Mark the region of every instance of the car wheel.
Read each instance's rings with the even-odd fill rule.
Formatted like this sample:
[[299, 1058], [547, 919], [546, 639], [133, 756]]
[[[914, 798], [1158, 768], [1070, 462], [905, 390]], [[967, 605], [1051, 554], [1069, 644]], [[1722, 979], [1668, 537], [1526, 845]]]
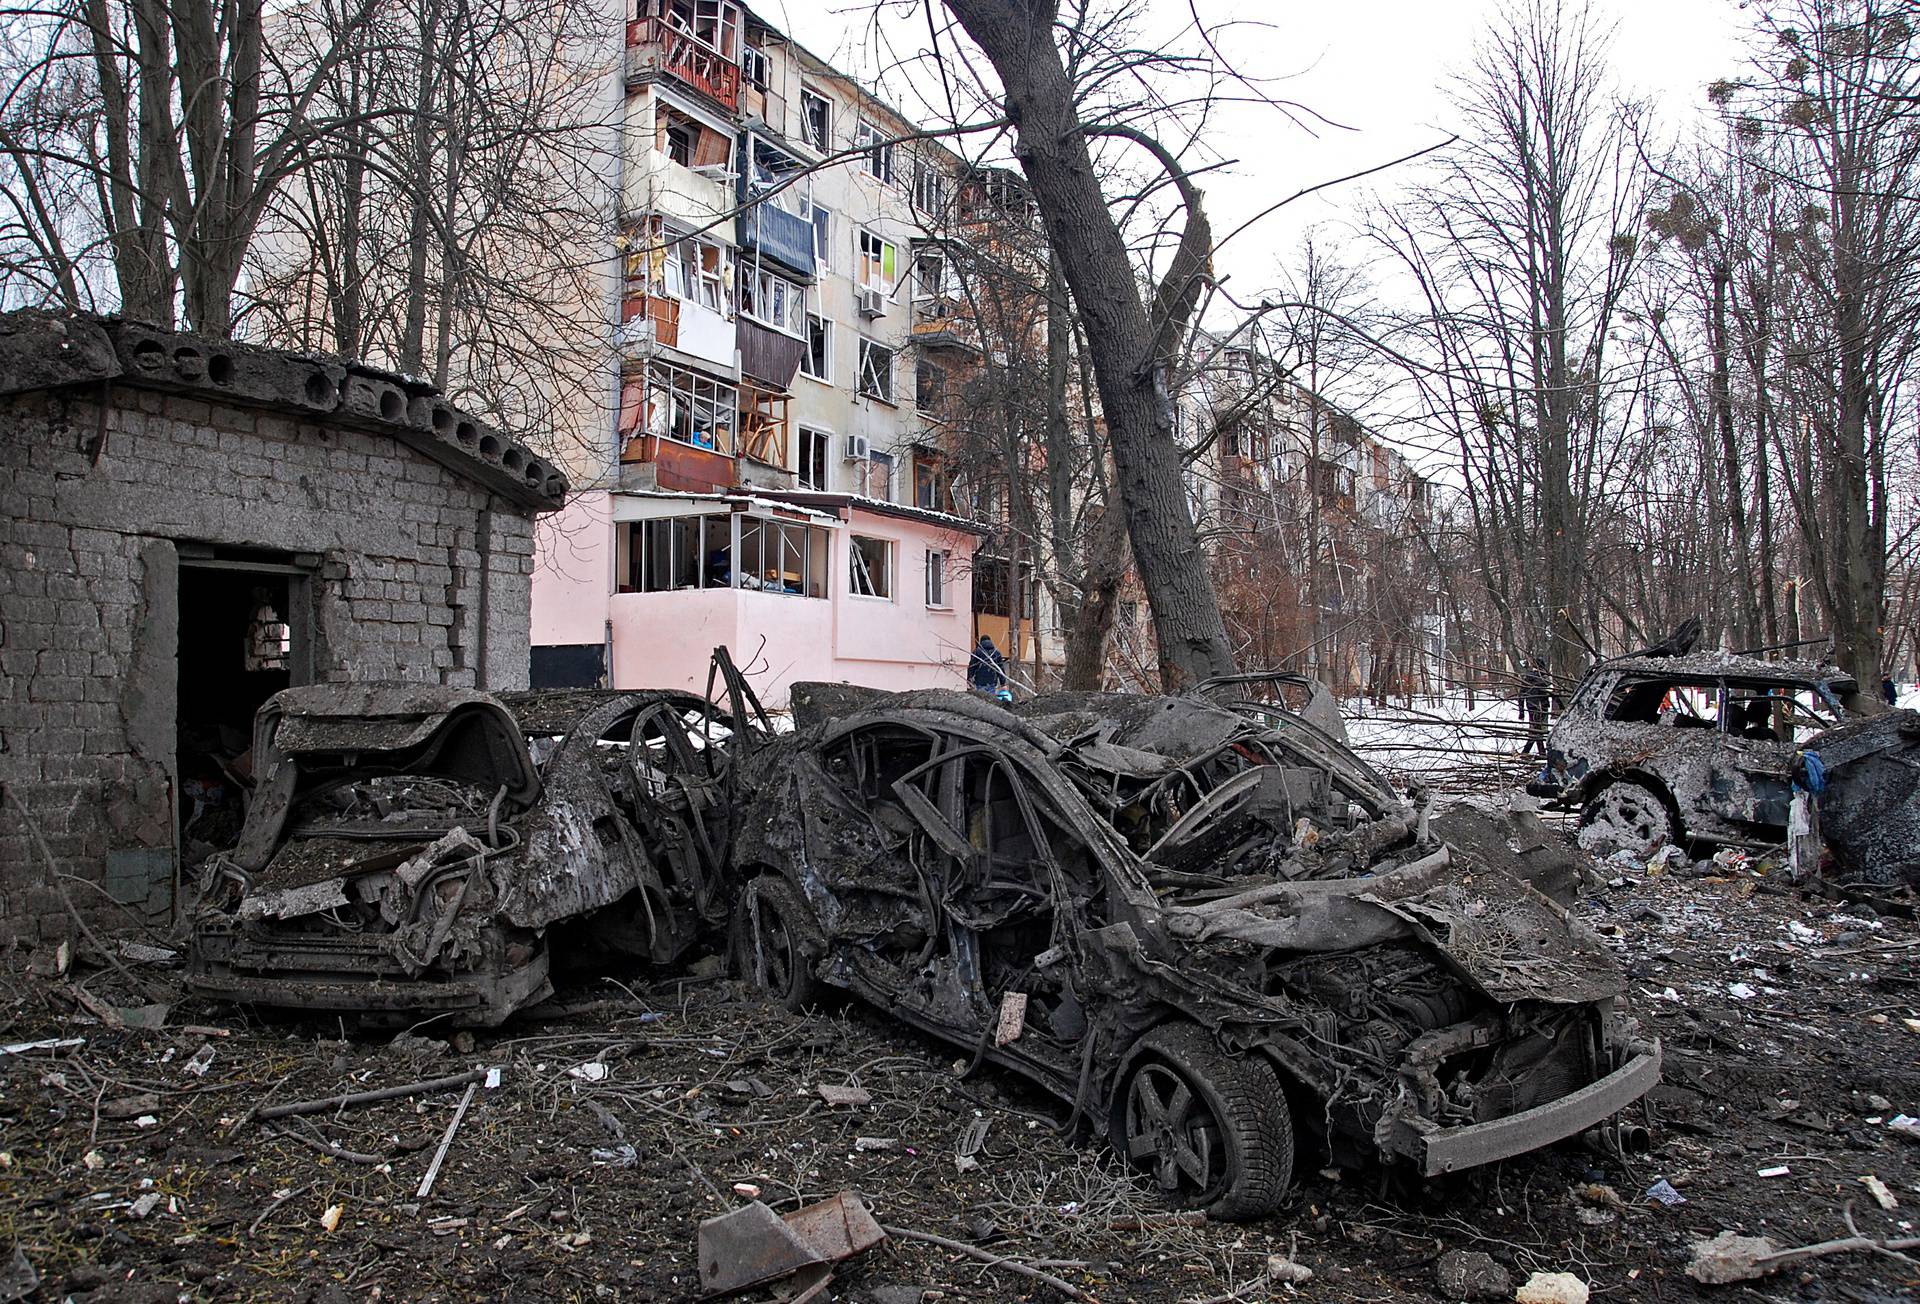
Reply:
[[1583, 849], [1601, 857], [1624, 849], [1637, 856], [1649, 855], [1664, 844], [1677, 841], [1679, 832], [1674, 814], [1665, 800], [1648, 786], [1630, 779], [1612, 782], [1589, 798], [1582, 809], [1578, 842]]
[[791, 885], [778, 877], [764, 876], [753, 881], [743, 895], [738, 933], [741, 975], [795, 1013], [812, 1007], [820, 1001], [824, 990], [814, 972], [814, 964], [824, 951], [824, 944], [808, 910]]
[[1142, 1039], [1116, 1101], [1114, 1135], [1119, 1149], [1132, 1165], [1148, 1174], [1168, 1201], [1225, 1220], [1248, 1220], [1275, 1211], [1290, 1184], [1295, 1136], [1286, 1097], [1273, 1067], [1261, 1058], [1225, 1054], [1203, 1028], [1187, 1023], [1155, 1028]]

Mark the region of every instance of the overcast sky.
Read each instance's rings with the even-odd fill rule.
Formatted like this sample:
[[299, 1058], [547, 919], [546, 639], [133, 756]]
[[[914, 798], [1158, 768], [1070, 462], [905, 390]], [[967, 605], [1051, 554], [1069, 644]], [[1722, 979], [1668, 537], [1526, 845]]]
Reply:
[[[1474, 40], [1500, 0], [1200, 0], [1205, 16], [1259, 18], [1269, 29], [1237, 28], [1227, 47], [1246, 71], [1296, 74], [1279, 92], [1352, 130], [1318, 129], [1317, 136], [1283, 124], [1269, 108], [1224, 114], [1210, 142], [1222, 155], [1242, 160], [1230, 175], [1214, 174], [1206, 182], [1216, 231], [1223, 231], [1289, 192], [1408, 154], [1450, 135], [1450, 109], [1440, 88], [1450, 74], [1468, 66]], [[1738, 38], [1743, 15], [1737, 0], [1594, 0], [1596, 14], [1615, 23], [1612, 63], [1624, 89], [1653, 102], [1659, 120], [1671, 131], [1699, 112], [1706, 82], [1741, 73], [1743, 57]], [[1391, 173], [1303, 200], [1236, 240], [1219, 265], [1241, 289], [1265, 288], [1308, 225], [1343, 223], [1370, 187], [1391, 189]], [[754, 6], [815, 52], [856, 73], [872, 72], [867, 34], [874, 10], [873, 0], [762, 0]], [[907, 18], [895, 24], [896, 41], [925, 40], [925, 20]], [[1147, 10], [1177, 17], [1187, 12], [1187, 0], [1139, 0]]]

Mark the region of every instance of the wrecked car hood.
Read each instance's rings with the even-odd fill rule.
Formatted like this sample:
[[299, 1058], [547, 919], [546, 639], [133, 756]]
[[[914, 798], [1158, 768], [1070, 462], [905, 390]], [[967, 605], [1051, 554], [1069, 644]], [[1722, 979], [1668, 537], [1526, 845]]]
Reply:
[[1444, 845], [1421, 858], [1365, 878], [1277, 883], [1198, 905], [1164, 907], [1158, 919], [1170, 937], [1191, 945], [1230, 940], [1291, 953], [1331, 953], [1390, 942], [1416, 942], [1440, 956], [1454, 972], [1496, 1002], [1571, 1005], [1615, 997], [1624, 989], [1624, 976], [1611, 953], [1597, 937], [1529, 885], [1496, 869], [1464, 873]]

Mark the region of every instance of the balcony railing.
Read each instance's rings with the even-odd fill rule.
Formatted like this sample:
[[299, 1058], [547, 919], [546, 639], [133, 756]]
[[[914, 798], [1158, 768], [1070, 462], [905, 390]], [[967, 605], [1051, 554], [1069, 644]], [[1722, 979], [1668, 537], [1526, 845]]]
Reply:
[[738, 108], [740, 89], [740, 69], [735, 61], [661, 17], [644, 17], [628, 22], [626, 66], [628, 82], [640, 81], [650, 74], [667, 75], [732, 112]]

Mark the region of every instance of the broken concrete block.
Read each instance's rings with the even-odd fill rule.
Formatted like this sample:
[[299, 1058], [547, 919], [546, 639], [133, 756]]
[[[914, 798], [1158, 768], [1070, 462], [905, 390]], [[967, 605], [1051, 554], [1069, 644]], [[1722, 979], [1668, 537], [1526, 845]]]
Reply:
[[1450, 1250], [1440, 1256], [1435, 1269], [1436, 1283], [1442, 1295], [1450, 1301], [1489, 1301], [1510, 1299], [1513, 1290], [1512, 1277], [1508, 1270], [1485, 1253], [1476, 1251]]

